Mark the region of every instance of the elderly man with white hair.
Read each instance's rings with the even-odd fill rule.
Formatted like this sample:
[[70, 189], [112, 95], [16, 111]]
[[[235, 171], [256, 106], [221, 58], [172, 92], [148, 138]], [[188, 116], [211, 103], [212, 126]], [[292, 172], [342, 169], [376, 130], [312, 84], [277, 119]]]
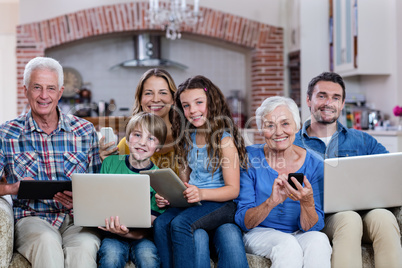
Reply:
[[[296, 134], [300, 127], [300, 119], [298, 107], [292, 99], [281, 97], [270, 97], [263, 102], [256, 112], [257, 124], [265, 139], [265, 144], [252, 145], [247, 147], [250, 164], [248, 170], [242, 170], [240, 184], [241, 188], [239, 196], [236, 200], [237, 206], [235, 221], [245, 232], [243, 236], [246, 252], [269, 258], [272, 262], [273, 267], [330, 267], [330, 260], [332, 250], [327, 236], [320, 231], [324, 226], [323, 197], [323, 163], [314, 153], [293, 144]], [[289, 173], [304, 173], [302, 184], [298, 182], [295, 177], [289, 176], [296, 187], [294, 189], [288, 181]]]
[[73, 222], [73, 207], [71, 190], [58, 193], [50, 200], [29, 200], [16, 198], [21, 180], [46, 180], [69, 181], [72, 173], [87, 173], [98, 172], [101, 164], [99, 156], [98, 138], [93, 125], [89, 122], [71, 115], [64, 115], [58, 107], [58, 102], [62, 96], [63, 90], [63, 68], [56, 60], [45, 57], [37, 57], [27, 63], [24, 73], [24, 92], [30, 106], [28, 113], [8, 122], [0, 126], [0, 176], [5, 174], [7, 183], [0, 184], [0, 196], [12, 195], [15, 221], [15, 248], [20, 253], [35, 267], [96, 267], [96, 256], [100, 243], [96, 230], [75, 226]]

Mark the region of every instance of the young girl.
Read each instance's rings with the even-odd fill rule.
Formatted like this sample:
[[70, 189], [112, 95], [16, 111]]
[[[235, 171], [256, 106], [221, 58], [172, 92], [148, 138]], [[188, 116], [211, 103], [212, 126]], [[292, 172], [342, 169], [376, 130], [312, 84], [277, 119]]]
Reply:
[[[155, 220], [154, 228], [155, 234], [155, 242], [160, 255], [162, 267], [181, 267], [195, 267], [195, 253], [193, 232], [198, 229], [212, 230], [223, 224], [233, 222], [236, 207], [233, 201], [239, 194], [240, 184], [240, 167], [246, 168], [247, 158], [243, 139], [233, 121], [230, 111], [221, 90], [205, 77], [197, 76], [188, 79], [180, 85], [175, 95], [175, 103], [176, 107], [173, 117], [172, 130], [176, 143], [175, 148], [179, 162], [179, 171], [180, 177], [188, 188], [183, 193], [189, 203], [201, 202], [203, 206], [195, 206], [188, 208], [170, 208], [163, 214]], [[160, 208], [169, 205], [169, 201], [157, 196], [157, 203]], [[241, 266], [247, 268], [247, 260], [244, 253]]]

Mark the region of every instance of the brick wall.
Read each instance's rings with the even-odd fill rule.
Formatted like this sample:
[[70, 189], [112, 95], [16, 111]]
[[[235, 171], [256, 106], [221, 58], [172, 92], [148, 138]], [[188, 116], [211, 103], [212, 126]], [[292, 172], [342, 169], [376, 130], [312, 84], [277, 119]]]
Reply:
[[[106, 34], [129, 33], [137, 31], [152, 30], [160, 31], [160, 29], [153, 27], [146, 21], [145, 16], [148, 6], [148, 2], [135, 2], [104, 6], [83, 10], [47, 20], [17, 26], [17, 33], [17, 102], [18, 115], [22, 112], [27, 104], [24, 94], [22, 84], [23, 73], [25, 64], [32, 58], [36, 56], [44, 56], [46, 49], [66, 43]], [[192, 27], [185, 27], [181, 33], [188, 33], [220, 40], [252, 49], [251, 66], [251, 81], [250, 97], [251, 112], [256, 109], [266, 97], [277, 95], [283, 93], [284, 71], [283, 29], [219, 11], [205, 8], [200, 8], [204, 15], [204, 21]], [[258, 134], [256, 142], [261, 141]]]

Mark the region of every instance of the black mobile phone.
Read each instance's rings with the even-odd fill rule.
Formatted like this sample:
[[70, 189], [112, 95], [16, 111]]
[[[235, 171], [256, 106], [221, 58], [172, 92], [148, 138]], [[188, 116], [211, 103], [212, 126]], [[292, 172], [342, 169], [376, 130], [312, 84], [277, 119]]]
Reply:
[[293, 188], [297, 190], [297, 187], [296, 186], [291, 179], [291, 177], [295, 177], [297, 180], [301, 185], [303, 184], [304, 174], [302, 173], [289, 173], [288, 176], [288, 182]]

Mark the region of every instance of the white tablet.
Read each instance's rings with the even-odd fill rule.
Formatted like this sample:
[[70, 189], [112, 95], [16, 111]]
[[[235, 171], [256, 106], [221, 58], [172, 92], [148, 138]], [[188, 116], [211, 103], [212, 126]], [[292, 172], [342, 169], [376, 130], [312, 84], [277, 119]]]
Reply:
[[200, 202], [194, 203], [188, 203], [186, 199], [185, 199], [183, 195], [183, 191], [187, 188], [173, 170], [169, 168], [159, 169], [154, 170], [140, 171], [140, 173], [150, 175], [150, 183], [153, 189], [160, 195], [166, 199], [170, 201], [170, 206], [175, 207], [186, 207], [198, 205], [202, 205]]

